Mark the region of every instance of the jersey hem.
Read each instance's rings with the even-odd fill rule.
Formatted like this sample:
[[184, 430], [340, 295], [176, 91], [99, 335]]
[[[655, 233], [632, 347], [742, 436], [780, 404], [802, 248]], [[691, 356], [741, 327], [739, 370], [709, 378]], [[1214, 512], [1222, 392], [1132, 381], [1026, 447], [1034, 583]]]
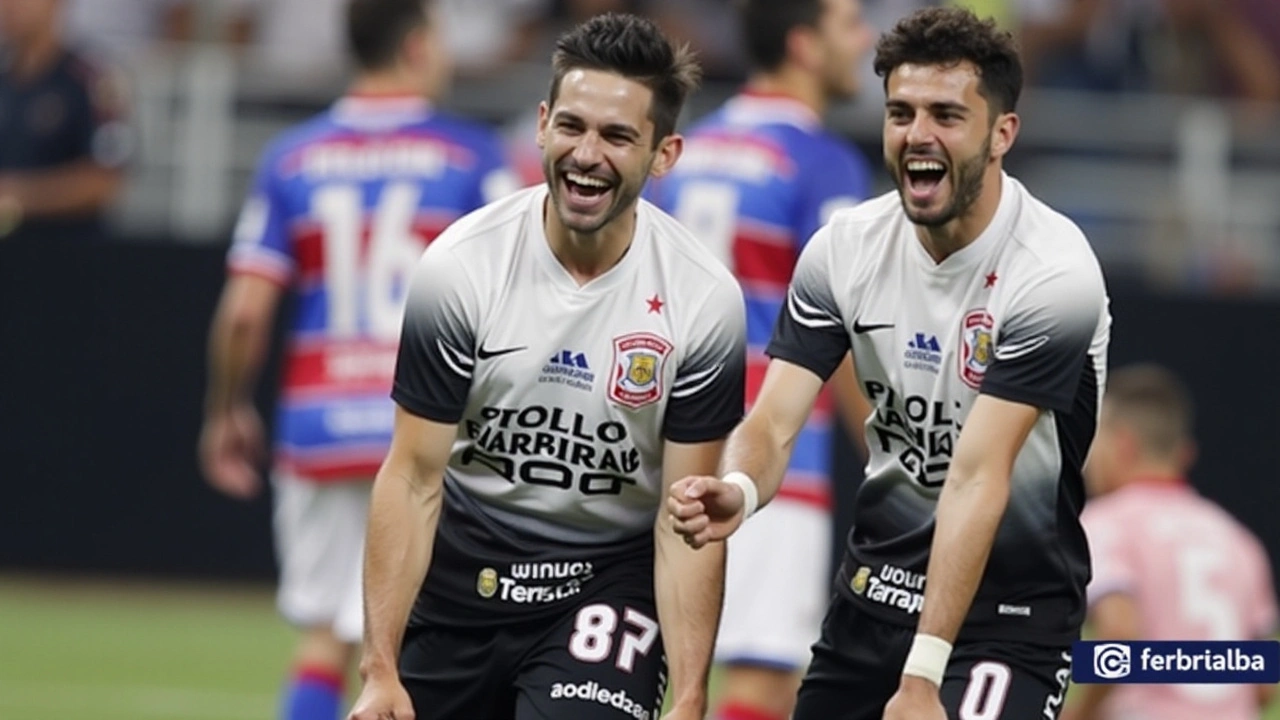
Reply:
[[448, 408], [425, 401], [396, 385], [392, 391], [391, 396], [394, 401], [407, 411], [416, 416], [435, 422], [447, 424], [457, 424], [461, 420], [463, 413], [463, 408]]
[[995, 382], [988, 381], [983, 383], [979, 394], [985, 394], [1012, 402], [1021, 403], [1044, 409], [1065, 413], [1071, 411], [1071, 398], [1052, 393], [1040, 392], [1021, 387], [1008, 386]]

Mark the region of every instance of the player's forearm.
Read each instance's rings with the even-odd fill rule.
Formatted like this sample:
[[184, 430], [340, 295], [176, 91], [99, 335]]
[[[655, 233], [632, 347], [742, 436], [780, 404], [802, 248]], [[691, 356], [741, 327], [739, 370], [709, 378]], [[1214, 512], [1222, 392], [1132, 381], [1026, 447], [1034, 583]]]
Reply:
[[725, 547], [723, 543], [713, 543], [697, 551], [688, 547], [661, 518], [655, 530], [655, 587], [658, 615], [668, 662], [674, 703], [694, 710], [701, 714], [705, 713], [707, 680], [722, 606], [725, 565]]
[[52, 169], [26, 172], [7, 176], [0, 180], [0, 193], [11, 196], [20, 204], [24, 216], [35, 217], [98, 211], [110, 202], [120, 188], [122, 177], [121, 172], [87, 161], [81, 161]]
[[918, 628], [918, 634], [935, 636], [953, 644], [969, 610], [986, 566], [997, 529], [1009, 499], [1009, 479], [990, 472], [978, 472], [972, 475], [953, 475], [947, 479], [937, 505], [935, 530], [926, 577], [924, 602]]
[[442, 504], [442, 476], [412, 479], [412, 472], [383, 467], [374, 483], [371, 500], [363, 572], [363, 590], [365, 613], [364, 651], [360, 669], [363, 676], [396, 672], [399, 650], [411, 608], [427, 572]]
[[268, 351], [270, 336], [269, 324], [257, 318], [251, 318], [237, 311], [225, 297], [219, 308], [209, 339], [209, 375], [205, 406], [206, 414], [213, 415], [227, 412], [237, 405], [252, 402], [253, 388]]
[[760, 508], [766, 505], [777, 493], [782, 483], [795, 439], [795, 434], [786, 432], [762, 413], [753, 412], [732, 432], [726, 445], [720, 468], [722, 475], [734, 471], [743, 472], [754, 480], [758, 488]]

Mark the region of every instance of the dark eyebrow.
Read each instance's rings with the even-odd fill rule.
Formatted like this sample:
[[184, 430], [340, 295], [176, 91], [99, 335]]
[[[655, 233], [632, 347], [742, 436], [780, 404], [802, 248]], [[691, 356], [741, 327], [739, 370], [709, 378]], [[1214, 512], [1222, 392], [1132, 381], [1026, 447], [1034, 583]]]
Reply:
[[[640, 139], [642, 135], [638, 129], [625, 123], [610, 123], [599, 129], [602, 135], [608, 134], [621, 135], [632, 141]], [[580, 117], [569, 110], [559, 110], [554, 115], [553, 120], [558, 122], [566, 121], [579, 126], [584, 126], [588, 124]]]
[[602, 134], [612, 134], [624, 136], [631, 140], [639, 139], [641, 135], [637, 129], [629, 125], [621, 123], [612, 123], [604, 126], [601, 131]]
[[961, 114], [967, 114], [970, 112], [968, 107], [964, 104], [953, 102], [936, 102], [929, 105], [930, 110], [935, 114], [940, 114], [945, 112]]
[[[949, 113], [968, 114], [970, 111], [968, 107], [961, 103], [944, 101], [929, 103], [927, 107], [933, 114]], [[913, 106], [908, 102], [898, 99], [888, 99], [885, 104], [886, 108], [890, 109], [907, 110], [913, 109]]]

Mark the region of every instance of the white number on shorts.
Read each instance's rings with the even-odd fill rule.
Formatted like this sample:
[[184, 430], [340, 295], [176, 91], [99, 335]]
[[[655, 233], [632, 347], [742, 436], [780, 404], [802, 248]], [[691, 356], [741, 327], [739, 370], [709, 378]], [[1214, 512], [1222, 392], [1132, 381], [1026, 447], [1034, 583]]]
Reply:
[[636, 655], [644, 656], [648, 654], [658, 636], [659, 628], [657, 621], [631, 608], [626, 608], [624, 617], [626, 624], [639, 628], [641, 632], [637, 635], [630, 632], [624, 632], [617, 657], [616, 665], [619, 669], [629, 673], [633, 671]]
[[971, 670], [969, 681], [959, 708], [958, 720], [997, 720], [1003, 710], [1011, 682], [1011, 672], [1006, 664], [989, 661], [976, 663]]
[[[594, 663], [602, 662], [610, 656], [613, 645], [613, 633], [618, 627], [618, 614], [613, 608], [605, 604], [594, 604], [585, 606], [579, 610], [569, 642], [569, 652], [578, 661]], [[633, 671], [636, 657], [647, 655], [652, 648], [659, 634], [659, 626], [655, 620], [642, 613], [626, 607], [623, 618], [625, 624], [638, 629], [638, 633], [623, 631], [615, 664], [619, 669], [629, 673]]]

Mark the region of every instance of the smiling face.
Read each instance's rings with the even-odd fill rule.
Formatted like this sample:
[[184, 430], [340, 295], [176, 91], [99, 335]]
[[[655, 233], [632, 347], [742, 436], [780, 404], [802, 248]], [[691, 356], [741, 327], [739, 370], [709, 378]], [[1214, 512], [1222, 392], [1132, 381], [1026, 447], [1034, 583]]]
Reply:
[[539, 114], [538, 143], [543, 152], [543, 166], [553, 205], [562, 225], [577, 233], [596, 233], [634, 206], [649, 175], [662, 175], [673, 165], [680, 149], [679, 136], [671, 135], [654, 144], [655, 127], [650, 117], [653, 94], [644, 84], [601, 70], [573, 69], [564, 75], [553, 105], [542, 104]]
[[904, 210], [914, 224], [937, 228], [965, 215], [983, 193], [987, 172], [999, 172], [998, 162], [1008, 150], [1016, 130], [1016, 116], [1005, 112], [993, 118], [990, 103], [979, 93], [980, 77], [976, 65], [966, 61], [947, 65], [900, 64], [888, 77], [884, 132], [885, 165], [900, 194]]

